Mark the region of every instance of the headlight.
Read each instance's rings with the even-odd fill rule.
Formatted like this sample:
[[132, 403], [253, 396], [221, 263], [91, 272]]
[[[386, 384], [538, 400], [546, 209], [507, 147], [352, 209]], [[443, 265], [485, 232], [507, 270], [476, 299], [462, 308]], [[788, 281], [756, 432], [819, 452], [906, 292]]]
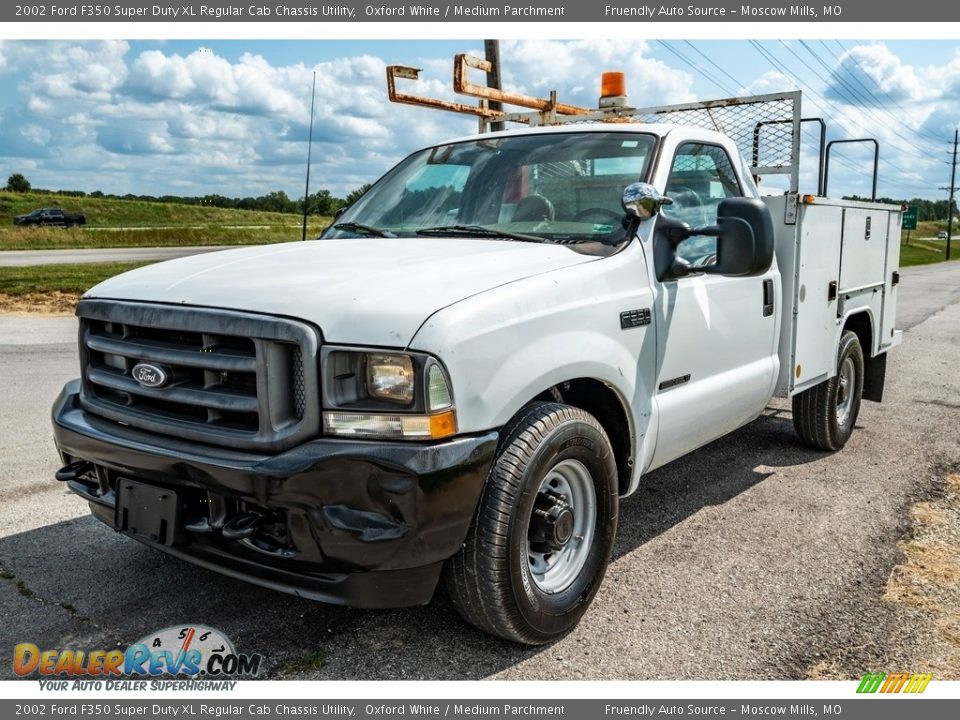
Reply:
[[367, 354], [366, 359], [366, 366], [367, 388], [372, 397], [407, 404], [413, 401], [415, 388], [413, 363], [410, 355], [386, 354]]
[[456, 417], [450, 383], [445, 371], [436, 359], [423, 353], [369, 352], [345, 348], [325, 347], [321, 354], [323, 377], [323, 423], [325, 433], [332, 436], [374, 439], [439, 439], [454, 435], [457, 431]]

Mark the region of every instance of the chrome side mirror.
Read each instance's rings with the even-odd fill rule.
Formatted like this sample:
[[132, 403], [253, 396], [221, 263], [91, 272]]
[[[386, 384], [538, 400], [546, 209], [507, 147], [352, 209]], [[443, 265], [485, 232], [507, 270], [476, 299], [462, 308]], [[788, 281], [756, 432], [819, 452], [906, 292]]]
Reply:
[[652, 184], [640, 182], [630, 184], [622, 192], [622, 206], [627, 214], [643, 220], [649, 219], [659, 213], [662, 206], [672, 204], [672, 199], [662, 195]]

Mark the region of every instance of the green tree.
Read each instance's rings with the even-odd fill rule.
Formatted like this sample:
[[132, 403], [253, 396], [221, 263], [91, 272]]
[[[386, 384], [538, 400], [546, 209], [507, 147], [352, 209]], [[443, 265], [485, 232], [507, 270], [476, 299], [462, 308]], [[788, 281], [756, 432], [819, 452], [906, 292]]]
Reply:
[[335, 198], [329, 190], [322, 189], [310, 197], [308, 205], [308, 212], [311, 214], [318, 214], [322, 216], [333, 216], [337, 209], [342, 204], [342, 200]]
[[256, 199], [260, 206], [258, 209], [277, 212], [296, 212], [296, 206], [294, 202], [290, 200], [284, 191], [280, 190], [269, 193], [261, 198]]
[[345, 205], [350, 206], [370, 189], [371, 184], [367, 183], [349, 193], [344, 201]]
[[6, 190], [14, 192], [23, 193], [29, 192], [31, 188], [30, 182], [20, 173], [14, 173], [9, 176], [6, 187]]

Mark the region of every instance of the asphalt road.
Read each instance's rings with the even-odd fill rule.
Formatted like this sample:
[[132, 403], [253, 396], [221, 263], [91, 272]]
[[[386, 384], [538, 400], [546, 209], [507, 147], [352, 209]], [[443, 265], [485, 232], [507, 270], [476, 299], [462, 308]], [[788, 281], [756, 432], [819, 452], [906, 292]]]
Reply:
[[955, 261], [906, 268], [901, 271], [904, 278], [898, 299], [897, 323], [899, 328], [909, 329], [921, 322], [933, 312], [960, 301], [960, 259]]
[[196, 254], [228, 249], [224, 246], [177, 246], [171, 247], [121, 248], [50, 250], [37, 250], [21, 251], [13, 250], [0, 252], [0, 267], [16, 267], [58, 264], [129, 262], [160, 260], [167, 260]]
[[[464, 624], [442, 597], [422, 609], [369, 612], [330, 607], [246, 585], [178, 561], [121, 536], [89, 517], [84, 504], [51, 478], [58, 462], [50, 437], [48, 410], [63, 382], [77, 374], [73, 318], [0, 317], [0, 455], [6, 460], [0, 495], [0, 675], [10, 676], [10, 651], [17, 642], [32, 641], [43, 647], [106, 648], [125, 646], [153, 630], [180, 623], [202, 623], [225, 630], [240, 651], [263, 653], [273, 677], [314, 677], [326, 679], [751, 679], [803, 677], [818, 660], [843, 654], [883, 667], [880, 631], [897, 618], [881, 599], [889, 572], [900, 559], [898, 547], [908, 503], [928, 492], [939, 476], [960, 465], [957, 431], [959, 397], [960, 263], [904, 272], [899, 296], [906, 342], [891, 354], [884, 404], [864, 403], [855, 435], [841, 453], [807, 451], [794, 437], [788, 404], [777, 400], [759, 420], [647, 476], [637, 494], [621, 503], [620, 531], [612, 563], [598, 597], [577, 630], [556, 644], [540, 649], [521, 648], [487, 637]], [[322, 669], [304, 669], [303, 657], [318, 652], [326, 659]]]

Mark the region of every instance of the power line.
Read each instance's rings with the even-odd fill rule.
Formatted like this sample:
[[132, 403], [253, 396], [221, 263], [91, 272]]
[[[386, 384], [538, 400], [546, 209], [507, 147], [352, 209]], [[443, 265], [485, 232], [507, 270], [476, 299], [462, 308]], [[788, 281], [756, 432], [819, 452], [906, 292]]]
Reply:
[[[756, 41], [750, 40], [751, 45], [764, 57], [774, 70], [783, 74], [790, 75], [790, 71], [784, 66], [764, 48]], [[797, 76], [794, 77], [800, 85], [808, 91], [806, 99], [810, 101], [821, 114], [827, 115], [831, 113], [821, 105], [817, 100], [817, 95], [815, 90], [809, 85]], [[862, 170], [841, 156], [838, 161], [849, 168], [858, 172]]]
[[[862, 74], [867, 77], [875, 88], [895, 105], [900, 110], [905, 113], [909, 112], [888, 92], [884, 90], [873, 76], [867, 73], [856, 57], [852, 54], [852, 50], [848, 50], [839, 40], [833, 40], [836, 44], [846, 56], [848, 58], [853, 61]], [[948, 138], [934, 135], [931, 131], [920, 129], [916, 132], [926, 135], [928, 140], [938, 143], [943, 143]], [[823, 40], [819, 42], [836, 58], [839, 67], [843, 67], [841, 58], [835, 54]], [[867, 92], [872, 94], [872, 91], [868, 90], [861, 80], [847, 69], [847, 74], [863, 87]]]
[[681, 52], [673, 47], [668, 42], [661, 40], [656, 41], [679, 58], [697, 72], [705, 77], [730, 96], [734, 96], [738, 93], [715, 78], [705, 69], [687, 57]]
[[[680, 51], [674, 48], [666, 41], [657, 41], [696, 71], [709, 80], [723, 91], [734, 96], [739, 93], [739, 88], [746, 88], [746, 84], [737, 79], [688, 41], [683, 41], [688, 45], [709, 64], [729, 79], [738, 87], [736, 91], [717, 79], [713, 74], [709, 72], [701, 65], [693, 61]], [[845, 158], [838, 156], [837, 161], [855, 172], [860, 173], [864, 170]], [[814, 146], [819, 156], [819, 142]]]
[[[840, 70], [845, 69], [841, 61], [821, 39], [820, 44], [832, 55], [837, 62], [837, 67], [833, 68], [820, 57], [806, 41], [801, 39], [800, 42], [811, 56], [845, 89], [865, 106], [869, 104], [879, 112], [884, 114], [896, 125], [902, 124], [902, 118], [897, 117], [877, 100], [874, 93], [867, 89], [860, 80], [848, 72], [851, 78], [857, 82], [859, 88], [855, 87], [844, 78]], [[917, 131], [918, 138], [939, 146], [941, 140], [931, 141], [921, 137]], [[902, 136], [900, 137], [906, 141], [911, 142]], [[842, 94], [837, 90], [838, 94]]]
[[[746, 88], [746, 84], [734, 77], [711, 58], [706, 55], [689, 41], [683, 41], [689, 46], [699, 55], [716, 68], [721, 73], [735, 83], [738, 88]], [[805, 139], [801, 133], [801, 141], [806, 143], [810, 149], [819, 155], [820, 146], [818, 141], [808, 137]], [[862, 169], [844, 158], [838, 156], [837, 161], [841, 164], [859, 173]]]
[[[850, 106], [857, 107], [872, 118], [876, 122], [883, 124], [887, 123], [859, 100], [855, 95], [844, 92], [835, 86], [836, 91]], [[926, 154], [930, 150], [921, 148], [897, 130], [896, 125], [899, 121], [889, 127], [893, 134], [919, 152]], [[828, 73], [833, 71], [824, 63], [821, 58], [817, 55], [806, 45], [805, 41], [800, 41], [817, 62], [826, 69]], [[812, 66], [806, 65], [827, 87], [831, 85], [830, 78], [822, 75]], [[780, 42], [786, 50], [800, 62], [805, 65], [803, 60], [786, 42], [781, 40]]]
[[[833, 115], [844, 117], [860, 128], [860, 132], [865, 130], [862, 120], [857, 118], [851, 118], [823, 97], [818, 98], [819, 94], [815, 89], [801, 78], [798, 73], [793, 72], [769, 50], [755, 40], [748, 40], [752, 47], [777, 71], [793, 77], [799, 85], [808, 91], [806, 97], [817, 110], [825, 115]], [[929, 184], [921, 183], [911, 179], [901, 179], [900, 183], [907, 189], [912, 189], [934, 188]], [[862, 172], [863, 168], [858, 167], [839, 155], [836, 159], [842, 165], [858, 173]], [[887, 164], [902, 175], [910, 176], [908, 171], [885, 159]], [[792, 54], [801, 62], [803, 61], [791, 50]]]
[[682, 41], [699, 55], [712, 65], [735, 84], [738, 88], [738, 93], [740, 88], [746, 88], [746, 84], [735, 78], [711, 58], [705, 54], [695, 46], [688, 40]]

